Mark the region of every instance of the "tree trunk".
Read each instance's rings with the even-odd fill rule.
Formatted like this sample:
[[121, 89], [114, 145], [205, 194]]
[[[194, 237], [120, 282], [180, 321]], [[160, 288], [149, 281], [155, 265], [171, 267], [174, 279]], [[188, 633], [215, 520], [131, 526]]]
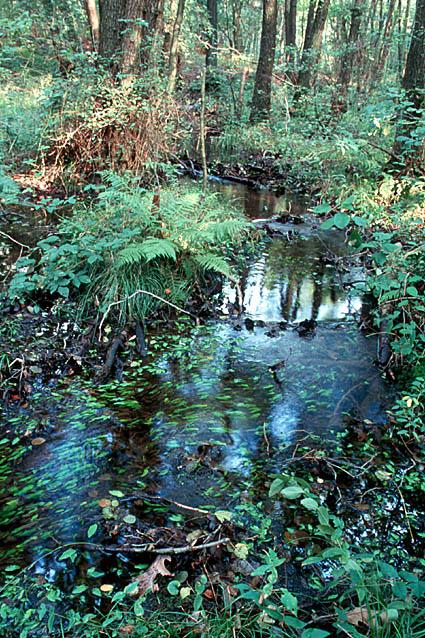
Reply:
[[[100, 29], [99, 54], [111, 67], [115, 71], [119, 70], [125, 74], [131, 74], [137, 71], [143, 62], [147, 63], [150, 49], [156, 33], [157, 25], [162, 9], [162, 0], [100, 0]], [[142, 52], [142, 41], [145, 47]], [[149, 35], [150, 41], [146, 41]]]
[[168, 90], [173, 93], [176, 81], [178, 65], [178, 60], [179, 38], [184, 14], [185, 0], [179, 0], [170, 45], [168, 68]]
[[122, 41], [121, 45], [122, 51], [120, 69], [123, 74], [130, 74], [134, 73], [139, 69], [141, 60], [140, 57], [140, 51], [142, 39], [143, 29], [141, 22], [145, 7], [145, 0], [127, 0], [126, 5], [124, 28], [122, 34]]
[[[217, 47], [218, 43], [218, 11], [217, 0], [207, 0], [207, 9], [210, 25], [208, 36], [208, 44], [206, 54], [207, 77], [211, 68], [216, 68], [218, 63]], [[208, 83], [208, 76], [207, 78], [207, 85]]]
[[241, 0], [233, 0], [232, 5], [233, 31], [233, 44], [235, 49], [241, 54], [244, 50], [243, 38], [242, 29], [241, 14], [242, 8], [242, 4]]
[[101, 57], [108, 61], [111, 66], [115, 66], [115, 61], [120, 58], [121, 46], [121, 33], [123, 29], [122, 20], [125, 14], [125, 0], [99, 0], [100, 29], [99, 48], [99, 53]]
[[263, 12], [260, 50], [255, 80], [250, 119], [251, 122], [266, 120], [269, 118], [271, 107], [271, 98], [272, 78], [276, 46], [277, 20], [277, 0], [263, 0]]
[[320, 57], [323, 36], [329, 9], [330, 0], [319, 0], [315, 12], [314, 19], [308, 39], [306, 34], [306, 41], [304, 47], [302, 59], [302, 69], [300, 72], [298, 81], [301, 86], [308, 88], [314, 85], [317, 75], [317, 67]]
[[287, 56], [288, 61], [293, 61], [295, 57], [296, 39], [297, 0], [286, 0], [285, 7], [286, 8], [285, 15], [285, 44], [288, 49]]
[[85, 0], [85, 6], [90, 28], [93, 50], [96, 51], [98, 50], [99, 38], [99, 15], [97, 7], [96, 0]]
[[396, 4], [396, 0], [391, 0], [388, 7], [387, 16], [385, 22], [385, 26], [382, 34], [382, 38], [377, 58], [377, 62], [372, 77], [376, 83], [381, 80], [388, 56], [390, 45], [390, 38], [392, 33], [394, 22], [394, 12]]
[[345, 101], [352, 74], [353, 66], [357, 50], [362, 17], [365, 7], [365, 0], [353, 0], [351, 11], [351, 17], [349, 34], [344, 53], [341, 58], [339, 76], [338, 80], [339, 88], [338, 103], [345, 102]]
[[307, 17], [307, 21], [305, 30], [303, 48], [303, 52], [311, 48], [312, 40], [312, 36], [314, 19], [316, 8], [317, 0], [310, 0]]
[[403, 169], [406, 173], [409, 169], [418, 167], [423, 173], [424, 149], [424, 137], [417, 135], [417, 129], [423, 114], [425, 96], [425, 0], [417, 0], [411, 41], [402, 82], [402, 86], [406, 93], [406, 98], [397, 129], [393, 152], [394, 156], [399, 157], [404, 165]]

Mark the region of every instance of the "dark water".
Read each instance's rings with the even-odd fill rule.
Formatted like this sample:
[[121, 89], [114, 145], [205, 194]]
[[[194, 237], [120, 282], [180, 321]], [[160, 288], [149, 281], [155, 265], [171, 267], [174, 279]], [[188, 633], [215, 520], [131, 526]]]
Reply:
[[[270, 192], [253, 193], [235, 185], [222, 187], [224, 197], [236, 197], [249, 216], [255, 219], [287, 211], [304, 217], [305, 222], [294, 226], [290, 235], [268, 238], [244, 275], [242, 285], [246, 315], [256, 323], [249, 331], [241, 320], [226, 317], [232, 314], [235, 291], [228, 287], [223, 304], [224, 320], [205, 327], [183, 331], [180, 335], [153, 335], [150, 339], [150, 355], [145, 366], [131, 368], [123, 383], [92, 391], [74, 382], [59, 390], [40, 388], [39, 395], [19, 416], [3, 415], [1, 445], [5, 455], [0, 470], [2, 497], [3, 546], [17, 558], [34, 556], [42, 548], [86, 537], [86, 530], [93, 521], [100, 520], [99, 498], [112, 498], [110, 490], [130, 494], [138, 489], [193, 505], [231, 509], [244, 486], [264, 495], [264, 476], [279, 471], [292, 449], [308, 434], [327, 436], [342, 428], [348, 417], [383, 421], [391, 396], [374, 363], [376, 348], [373, 338], [366, 338], [357, 328], [363, 300], [350, 294], [350, 282], [362, 279], [360, 267], [347, 268], [343, 234], [319, 231], [301, 203], [274, 197]], [[10, 464], [13, 430], [21, 431], [40, 424], [44, 442]], [[317, 321], [315, 330], [301, 337], [296, 324], [306, 319]], [[50, 563], [39, 568], [52, 575], [61, 567]]]

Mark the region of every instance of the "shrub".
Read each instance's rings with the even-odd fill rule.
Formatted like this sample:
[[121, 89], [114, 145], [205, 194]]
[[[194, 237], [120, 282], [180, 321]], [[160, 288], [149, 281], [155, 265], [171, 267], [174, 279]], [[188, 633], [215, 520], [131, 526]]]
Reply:
[[105, 177], [106, 182], [92, 206], [79, 205], [69, 218], [64, 218], [58, 227], [56, 235], [51, 235], [39, 242], [36, 253], [17, 262], [17, 271], [10, 284], [9, 297], [22, 300], [40, 292], [64, 299], [72, 298], [77, 300], [82, 314], [92, 309], [95, 302], [100, 313], [106, 312], [110, 304], [115, 304], [122, 322], [131, 317], [144, 318], [158, 306], [158, 300], [146, 294], [136, 292], [141, 289], [167, 299], [173, 303], [184, 303], [196, 282], [202, 281], [208, 274], [214, 273], [235, 278], [225, 249], [238, 246], [250, 228], [249, 224], [233, 210], [219, 208], [216, 195], [208, 195], [204, 200], [198, 191], [185, 187], [154, 194], [136, 185], [136, 179], [109, 173]]

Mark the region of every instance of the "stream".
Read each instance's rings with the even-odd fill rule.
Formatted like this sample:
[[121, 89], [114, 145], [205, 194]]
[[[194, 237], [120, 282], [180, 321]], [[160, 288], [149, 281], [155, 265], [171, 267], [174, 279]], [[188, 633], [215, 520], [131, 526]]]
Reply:
[[[359, 330], [360, 319], [367, 310], [363, 298], [352, 292], [352, 283], [363, 279], [361, 266], [346, 266], [344, 234], [338, 231], [320, 231], [318, 221], [308, 213], [303, 202], [294, 198], [276, 197], [269, 191], [251, 191], [240, 185], [212, 183], [211, 189], [219, 189], [222, 197], [234, 201], [269, 234], [241, 277], [245, 313], [240, 319], [235, 312], [236, 294], [231, 285], [222, 294], [222, 318], [200, 327], [182, 327], [170, 335], [155, 332], [149, 336], [150, 353], [145, 364], [135, 361], [123, 380], [97, 389], [73, 377], [34, 386], [32, 400], [17, 412], [9, 408], [0, 419], [3, 458], [0, 467], [2, 546], [8, 561], [29, 564], [55, 545], [87, 538], [87, 528], [109, 514], [97, 504], [102, 499], [120, 498], [139, 490], [194, 506], [228, 511], [236, 508], [242, 491], [251, 491], [257, 500], [267, 497], [266, 478], [281, 470], [289, 456], [309, 436], [335, 437], [353, 418], [383, 423], [393, 395], [376, 365], [376, 341]], [[37, 561], [35, 571], [49, 580], [74, 577], [62, 562], [52, 556]], [[154, 525], [177, 525], [180, 517], [152, 506], [148, 513], [129, 502], [128, 513], [147, 517]], [[37, 427], [37, 434], [28, 452], [20, 452], [17, 434]]]

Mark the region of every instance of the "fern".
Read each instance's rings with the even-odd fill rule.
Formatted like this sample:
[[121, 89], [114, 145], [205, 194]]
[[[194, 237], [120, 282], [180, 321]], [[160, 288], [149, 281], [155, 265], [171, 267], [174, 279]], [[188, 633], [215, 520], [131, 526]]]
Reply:
[[137, 263], [143, 260], [147, 263], [154, 260], [162, 257], [171, 259], [176, 262], [176, 247], [174, 243], [167, 239], [153, 238], [149, 238], [141, 242], [131, 244], [119, 252], [117, 263], [118, 267], [130, 265]]
[[205, 253], [201, 255], [194, 255], [193, 258], [196, 263], [203, 269], [212, 271], [225, 276], [229, 278], [233, 278], [233, 274], [229, 265], [223, 257], [216, 255], [212, 253]]

